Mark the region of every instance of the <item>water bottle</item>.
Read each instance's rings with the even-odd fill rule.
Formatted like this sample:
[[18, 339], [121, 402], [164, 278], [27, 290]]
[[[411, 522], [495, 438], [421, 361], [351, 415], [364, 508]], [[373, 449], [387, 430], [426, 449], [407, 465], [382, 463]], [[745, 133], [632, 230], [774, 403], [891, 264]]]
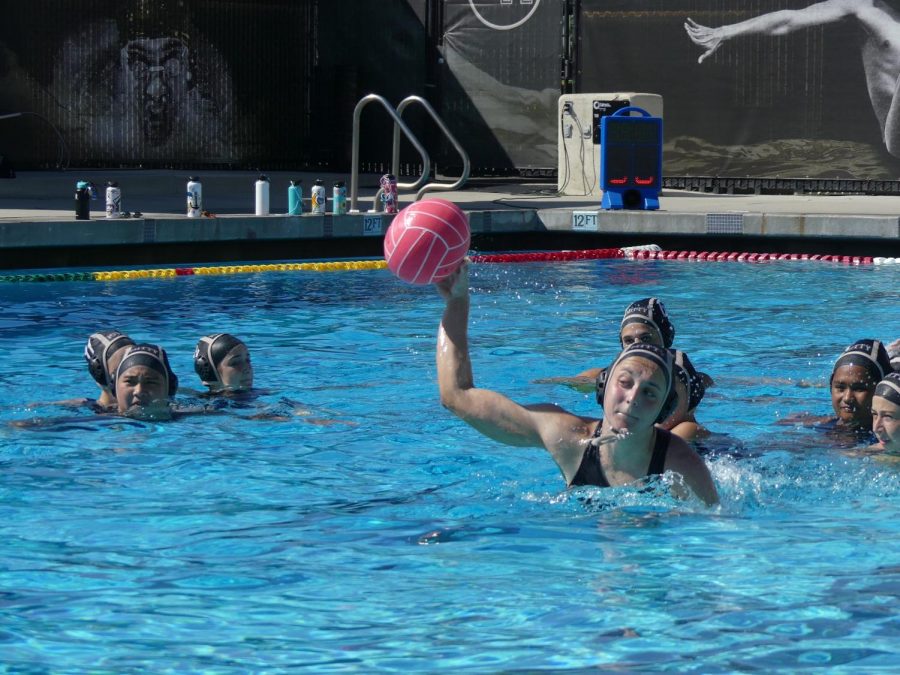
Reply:
[[288, 189], [288, 215], [301, 215], [303, 210], [302, 205], [302, 181], [295, 181], [291, 180]]
[[79, 181], [76, 183], [75, 204], [75, 218], [78, 220], [90, 220], [90, 200], [96, 198], [93, 184], [87, 181]]
[[261, 174], [255, 184], [255, 215], [260, 216], [265, 216], [269, 215], [269, 206], [270, 186], [268, 177]]
[[189, 177], [187, 185], [187, 217], [194, 218], [200, 217], [202, 213], [202, 185], [198, 177]]
[[311, 189], [311, 212], [317, 214], [324, 214], [326, 211], [326, 192], [322, 179], [316, 179]]
[[398, 204], [397, 181], [396, 177], [392, 174], [384, 174], [380, 180], [380, 186], [382, 190], [381, 199], [383, 207], [383, 212], [389, 214], [393, 214], [398, 212]]
[[341, 181], [336, 181], [333, 186], [333, 213], [337, 215], [347, 214], [346, 191], [345, 183]]
[[106, 188], [106, 202], [105, 206], [106, 210], [106, 218], [111, 219], [116, 219], [120, 218], [122, 214], [121, 205], [121, 191], [117, 182], [109, 181]]

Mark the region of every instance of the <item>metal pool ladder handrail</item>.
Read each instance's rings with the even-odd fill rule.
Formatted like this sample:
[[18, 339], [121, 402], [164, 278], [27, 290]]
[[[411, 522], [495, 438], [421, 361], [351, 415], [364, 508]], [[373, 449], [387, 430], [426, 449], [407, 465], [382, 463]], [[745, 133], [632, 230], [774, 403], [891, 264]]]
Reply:
[[[358, 212], [359, 164], [359, 122], [362, 110], [369, 102], [376, 101], [380, 103], [394, 120], [395, 124], [395, 140], [397, 137], [398, 126], [407, 137], [420, 154], [423, 163], [424, 175], [430, 174], [431, 161], [424, 148], [412, 132], [402, 120], [397, 112], [387, 101], [384, 97], [376, 94], [369, 94], [360, 99], [355, 108], [353, 116], [351, 181], [350, 212]], [[398, 188], [410, 189], [418, 184], [398, 184]]]
[[[455, 190], [463, 186], [469, 177], [470, 169], [470, 161], [468, 155], [429, 103], [422, 97], [415, 95], [411, 95], [401, 101], [396, 108], [398, 116], [402, 118], [403, 112], [411, 103], [420, 103], [433, 119], [439, 128], [454, 147], [463, 160], [463, 168], [461, 176], [454, 183], [441, 183], [435, 182], [427, 184], [419, 190], [416, 196], [417, 202], [426, 192]], [[395, 176], [399, 171], [399, 165], [400, 127], [395, 123], [393, 139], [392, 166]], [[428, 179], [430, 172], [430, 166], [426, 165], [425, 169], [419, 179], [411, 184], [401, 186], [406, 189], [415, 189]]]

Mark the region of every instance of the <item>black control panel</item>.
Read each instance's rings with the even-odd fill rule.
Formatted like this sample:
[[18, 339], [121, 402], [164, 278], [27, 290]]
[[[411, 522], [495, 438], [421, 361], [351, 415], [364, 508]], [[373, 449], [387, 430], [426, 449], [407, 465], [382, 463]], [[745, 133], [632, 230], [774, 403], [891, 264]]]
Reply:
[[631, 106], [629, 99], [621, 99], [619, 100], [594, 100], [592, 103], [592, 136], [593, 144], [600, 145], [600, 119], [605, 116], [611, 115], [620, 109]]

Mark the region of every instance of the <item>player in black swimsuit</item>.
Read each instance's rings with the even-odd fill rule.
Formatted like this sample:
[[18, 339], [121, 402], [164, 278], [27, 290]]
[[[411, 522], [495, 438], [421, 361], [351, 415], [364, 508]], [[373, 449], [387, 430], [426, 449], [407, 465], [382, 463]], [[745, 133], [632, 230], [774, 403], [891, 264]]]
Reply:
[[623, 486], [642, 480], [649, 472], [670, 471], [681, 475], [684, 482], [673, 482], [672, 491], [680, 497], [692, 492], [709, 504], [717, 503], [718, 495], [708, 469], [696, 452], [682, 439], [656, 427], [656, 423], [669, 415], [676, 399], [673, 384], [673, 356], [669, 350], [639, 342], [622, 351], [610, 367], [602, 401], [604, 413], [602, 420], [574, 415], [554, 404], [520, 405], [498, 392], [475, 387], [468, 347], [468, 317], [469, 311], [468, 266], [465, 262], [457, 272], [436, 285], [447, 302], [438, 335], [437, 356], [438, 379], [442, 404], [483, 434], [509, 445], [546, 448], [556, 462], [568, 485], [585, 484], [604, 486]]
[[[592, 485], [602, 487], [611, 487], [602, 469], [602, 462], [599, 450], [599, 445], [592, 442], [599, 437], [603, 427], [599, 424], [582, 458], [582, 462], [575, 476], [569, 484], [571, 486]], [[660, 475], [664, 473], [668, 446], [672, 434], [664, 429], [658, 428], [656, 433], [651, 457], [646, 476]]]

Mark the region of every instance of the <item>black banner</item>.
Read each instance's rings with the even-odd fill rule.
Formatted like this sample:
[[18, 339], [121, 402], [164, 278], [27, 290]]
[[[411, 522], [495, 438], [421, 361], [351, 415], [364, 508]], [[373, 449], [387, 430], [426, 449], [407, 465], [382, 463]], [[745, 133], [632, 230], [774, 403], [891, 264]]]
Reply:
[[[70, 0], [64, 3], [35, 0], [28, 3], [7, 3], [0, 28], [0, 156], [18, 166], [225, 167], [349, 171], [354, 106], [366, 94], [379, 93], [394, 106], [410, 94], [429, 101], [471, 157], [472, 175], [551, 174], [557, 168], [558, 100], [562, 88], [579, 93], [646, 92], [663, 96], [665, 128], [664, 175], [892, 180], [900, 170], [900, 101], [894, 102], [900, 71], [900, 9], [887, 2], [818, 2], [799, 0], [258, 0]], [[367, 107], [360, 124], [360, 168], [365, 171], [389, 170], [393, 124], [386, 112]], [[407, 120], [441, 171], [450, 176], [462, 161], [428, 116], [411, 108]], [[419, 157], [405, 141], [401, 160], [414, 171]]]
[[481, 173], [508, 173], [516, 171], [549, 170], [556, 168], [556, 107], [560, 92], [561, 28], [564, 4], [559, 0], [447, 0], [444, 4], [444, 30], [440, 50], [443, 61], [440, 84], [441, 114], [470, 156], [474, 169]]
[[[5, 9], [0, 38], [0, 111], [26, 112], [22, 118], [1, 121], [2, 152], [19, 154], [34, 162], [53, 155], [48, 148], [57, 141], [49, 129], [56, 128], [64, 139], [72, 163], [84, 166], [161, 166], [190, 164], [240, 166], [264, 157], [279, 164], [302, 159], [307, 127], [308, 34], [313, 18], [313, 0], [245, 3], [236, 1], [194, 2], [135, 0], [131, 2], [74, 1], [60, 3], [37, 0], [30, 3], [15, 3]], [[9, 133], [15, 125], [28, 125], [25, 134]], [[32, 140], [41, 139], [36, 149]]]

